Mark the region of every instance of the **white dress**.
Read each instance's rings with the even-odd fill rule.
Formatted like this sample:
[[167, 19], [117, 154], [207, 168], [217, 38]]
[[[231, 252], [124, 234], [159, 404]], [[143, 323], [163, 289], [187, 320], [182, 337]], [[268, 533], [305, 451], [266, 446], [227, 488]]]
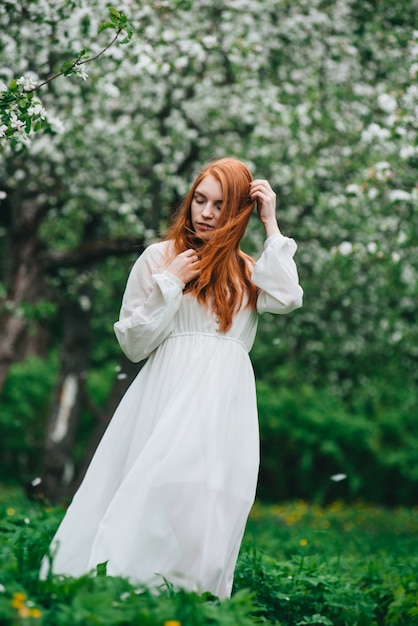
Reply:
[[[129, 277], [115, 331], [122, 349], [132, 361], [148, 360], [124, 396], [94, 456], [86, 475], [51, 544], [56, 551], [53, 567], [55, 573], [78, 576], [107, 561], [107, 574], [128, 577], [132, 582], [156, 587], [168, 580], [176, 587], [228, 597], [231, 592], [235, 565], [248, 514], [254, 500], [259, 466], [259, 443], [254, 374], [248, 354], [256, 333], [257, 313], [247, 307], [236, 313], [231, 329], [225, 334], [220, 333], [216, 316], [183, 291], [184, 283], [164, 269], [169, 241], [149, 246], [136, 262]], [[294, 240], [276, 234], [266, 241], [264, 251], [253, 271], [253, 280], [259, 289], [257, 312], [285, 313], [301, 306], [302, 294], [293, 257], [296, 247]], [[46, 577], [48, 563], [44, 559], [40, 576]]]

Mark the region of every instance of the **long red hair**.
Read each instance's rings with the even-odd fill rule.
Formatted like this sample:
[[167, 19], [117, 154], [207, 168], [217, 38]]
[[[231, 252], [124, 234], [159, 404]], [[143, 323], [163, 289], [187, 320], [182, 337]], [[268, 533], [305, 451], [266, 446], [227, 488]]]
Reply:
[[[244, 303], [255, 308], [257, 293], [256, 287], [251, 280], [251, 272], [254, 261], [240, 249], [240, 243], [249, 221], [254, 205], [249, 195], [252, 176], [246, 165], [240, 161], [229, 157], [225, 157], [212, 162], [200, 172], [182, 203], [176, 218], [167, 235], [167, 240], [173, 240], [176, 254], [191, 248], [195, 249], [200, 259], [200, 275], [186, 286], [184, 291], [193, 294], [201, 303], [215, 311], [219, 319], [221, 332], [225, 332], [231, 327], [233, 315]], [[219, 224], [207, 242], [197, 237], [192, 227], [191, 214], [191, 204], [197, 187], [208, 174], [212, 176], [220, 183], [222, 191], [222, 204]]]

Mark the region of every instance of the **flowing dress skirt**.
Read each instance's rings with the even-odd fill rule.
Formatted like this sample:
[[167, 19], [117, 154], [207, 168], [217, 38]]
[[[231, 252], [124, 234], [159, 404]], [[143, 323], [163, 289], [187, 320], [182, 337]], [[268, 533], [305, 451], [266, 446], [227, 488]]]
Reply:
[[[53, 541], [54, 558], [53, 569], [55, 573], [78, 576], [94, 569], [100, 563], [107, 562], [107, 574], [129, 577], [135, 583], [153, 586], [163, 585], [165, 579], [176, 586], [201, 592], [209, 591], [220, 597], [228, 597], [231, 592], [235, 565], [247, 518], [255, 496], [259, 462], [259, 444], [254, 375], [246, 347], [236, 338], [208, 333], [188, 332], [170, 335], [151, 356], [123, 398], [97, 450], [83, 482], [73, 500]], [[40, 576], [46, 576], [49, 564], [44, 560]]]

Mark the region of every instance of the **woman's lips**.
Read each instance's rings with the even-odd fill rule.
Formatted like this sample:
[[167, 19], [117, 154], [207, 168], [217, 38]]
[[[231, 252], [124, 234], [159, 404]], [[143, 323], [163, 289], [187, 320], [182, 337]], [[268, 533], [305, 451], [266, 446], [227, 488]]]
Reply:
[[197, 227], [202, 230], [212, 230], [214, 227], [208, 224], [202, 223], [197, 223]]

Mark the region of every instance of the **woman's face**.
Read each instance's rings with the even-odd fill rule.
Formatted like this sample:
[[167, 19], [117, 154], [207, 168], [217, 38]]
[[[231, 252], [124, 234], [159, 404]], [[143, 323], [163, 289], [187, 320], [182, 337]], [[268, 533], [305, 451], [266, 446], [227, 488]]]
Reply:
[[221, 184], [211, 175], [206, 175], [197, 186], [193, 196], [191, 207], [191, 220], [193, 229], [198, 237], [206, 241], [210, 238], [214, 231], [218, 226], [223, 200]]

